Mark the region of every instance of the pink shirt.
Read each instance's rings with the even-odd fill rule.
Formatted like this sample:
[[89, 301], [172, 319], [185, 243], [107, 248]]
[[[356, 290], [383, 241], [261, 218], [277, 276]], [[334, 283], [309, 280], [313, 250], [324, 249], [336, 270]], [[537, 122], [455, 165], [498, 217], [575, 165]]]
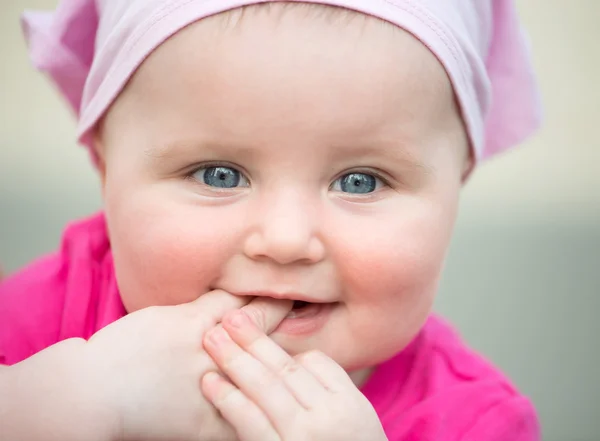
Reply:
[[[465, 346], [450, 326], [433, 315], [409, 347], [378, 367], [362, 389], [378, 413], [390, 441], [535, 441], [540, 439], [539, 428], [535, 411], [527, 398], [519, 394], [505, 377], [480, 357]], [[73, 337], [88, 338], [100, 329], [126, 314], [117, 288], [104, 216], [99, 214], [68, 226], [64, 235], [61, 250], [38, 261], [4, 281], [0, 286], [0, 364], [14, 364], [59, 341]]]

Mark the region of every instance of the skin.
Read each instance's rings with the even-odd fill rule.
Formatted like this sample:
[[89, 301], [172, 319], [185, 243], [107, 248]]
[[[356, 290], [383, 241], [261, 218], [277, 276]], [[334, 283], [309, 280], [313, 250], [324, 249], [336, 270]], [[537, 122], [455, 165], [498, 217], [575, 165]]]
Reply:
[[143, 440], [166, 441], [234, 441], [238, 439], [231, 425], [218, 414], [215, 408], [202, 394], [199, 386], [204, 375], [217, 369], [214, 360], [202, 347], [203, 337], [210, 331], [218, 331], [227, 312], [238, 311], [249, 317], [262, 317], [256, 324], [263, 335], [268, 334], [278, 325], [291, 308], [291, 303], [267, 298], [249, 299], [216, 290], [202, 296], [193, 302], [176, 306], [146, 308], [128, 315], [97, 332], [90, 340], [68, 339], [52, 346], [13, 366], [0, 368], [0, 440], [57, 441], [135, 441]]
[[[256, 12], [233, 25], [217, 18], [204, 20], [183, 30], [156, 50], [142, 65], [103, 122], [97, 138], [106, 211], [117, 277], [124, 303], [129, 312], [156, 305], [174, 305], [189, 302], [216, 288], [238, 295], [255, 294], [336, 303], [324, 328], [304, 336], [275, 331], [271, 338], [292, 356], [317, 348], [362, 382], [372, 366], [399, 352], [416, 335], [430, 311], [453, 228], [462, 178], [469, 166], [466, 139], [448, 78], [435, 57], [411, 35], [374, 19], [364, 18], [336, 23], [290, 11], [279, 14]], [[241, 187], [226, 189], [205, 185], [202, 168], [216, 163], [239, 171], [245, 180]], [[358, 195], [340, 191], [340, 178], [354, 171], [378, 177], [376, 191]]]
[[293, 441], [297, 440], [326, 441], [387, 441], [382, 425], [372, 405], [356, 387], [349, 375], [334, 361], [319, 351], [309, 351], [293, 358], [255, 325], [244, 312], [234, 311], [225, 315], [221, 328], [216, 327], [205, 335], [205, 346], [209, 354], [231, 381], [214, 372], [210, 372], [203, 377], [202, 385], [204, 393], [235, 430], [240, 441]]
[[[375, 411], [358, 390], [374, 365], [402, 350], [420, 329], [431, 308], [456, 215], [460, 186], [470, 164], [466, 138], [448, 79], [434, 56], [410, 35], [384, 23], [358, 15], [336, 20], [334, 14], [307, 14], [299, 8], [252, 8], [245, 14], [207, 19], [186, 28], [157, 49], [143, 64], [100, 124], [96, 139], [110, 239], [120, 291], [129, 315], [98, 332], [88, 343], [74, 338], [53, 346], [14, 366], [0, 369], [0, 440], [221, 440], [260, 441], [333, 440], [382, 441], [386, 439]], [[332, 303], [331, 313], [322, 327], [304, 335], [279, 329], [292, 304], [286, 298]], [[244, 176], [241, 187], [217, 190], [204, 182], [206, 170], [215, 163], [236, 169]], [[376, 186], [363, 194], [352, 193], [343, 183], [350, 172]]]

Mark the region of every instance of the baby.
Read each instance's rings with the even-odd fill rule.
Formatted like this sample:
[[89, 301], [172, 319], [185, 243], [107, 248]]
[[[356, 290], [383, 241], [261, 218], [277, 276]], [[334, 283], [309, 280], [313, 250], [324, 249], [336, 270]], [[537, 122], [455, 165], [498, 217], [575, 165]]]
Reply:
[[49, 74], [77, 113], [80, 141], [88, 147], [101, 178], [104, 211], [67, 227], [60, 250], [11, 276], [0, 285], [0, 382], [0, 440], [47, 440], [436, 441], [538, 441], [539, 431], [534, 408], [503, 375], [465, 346], [450, 326], [430, 312], [454, 226], [461, 186], [481, 160], [520, 142], [538, 126], [538, 99], [526, 47], [511, 0], [320, 0], [316, 2], [267, 2], [242, 0], [64, 0], [54, 15], [26, 13], [23, 23], [35, 65]]

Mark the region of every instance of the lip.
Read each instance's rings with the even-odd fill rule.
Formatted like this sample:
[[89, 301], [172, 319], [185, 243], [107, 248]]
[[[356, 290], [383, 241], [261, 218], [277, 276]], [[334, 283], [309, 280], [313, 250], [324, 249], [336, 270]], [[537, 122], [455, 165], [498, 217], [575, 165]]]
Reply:
[[273, 333], [277, 333], [298, 336], [304, 336], [315, 333], [324, 327], [337, 303], [313, 303], [298, 312], [297, 315], [287, 316], [278, 326]]
[[301, 301], [314, 304], [322, 304], [329, 303], [316, 298], [307, 296], [300, 293], [289, 292], [287, 293], [279, 293], [263, 291], [248, 291], [246, 292], [232, 292], [231, 294], [238, 296], [249, 297], [268, 297], [280, 300], [284, 300]]

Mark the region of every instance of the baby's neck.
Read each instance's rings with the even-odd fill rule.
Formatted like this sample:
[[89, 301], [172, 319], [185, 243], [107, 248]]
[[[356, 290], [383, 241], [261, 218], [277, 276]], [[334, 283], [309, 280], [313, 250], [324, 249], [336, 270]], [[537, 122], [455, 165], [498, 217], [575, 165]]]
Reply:
[[349, 375], [355, 385], [359, 388], [366, 383], [366, 382], [370, 377], [374, 369], [375, 368], [365, 368], [360, 370], [354, 371], [349, 373]]

